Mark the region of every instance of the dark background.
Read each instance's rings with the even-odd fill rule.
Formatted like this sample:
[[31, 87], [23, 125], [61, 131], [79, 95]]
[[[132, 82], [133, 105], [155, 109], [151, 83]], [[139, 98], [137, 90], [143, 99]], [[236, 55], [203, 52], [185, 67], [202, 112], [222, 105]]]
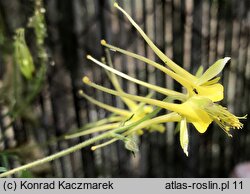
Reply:
[[[111, 86], [103, 70], [85, 59], [87, 53], [99, 59], [105, 54], [99, 40], [104, 39], [108, 42], [119, 47], [141, 54], [159, 62], [159, 60], [128, 21], [112, 6], [112, 0], [45, 0], [47, 30], [46, 48], [49, 55], [48, 71], [45, 84], [41, 93], [31, 104], [32, 112], [37, 118], [35, 124], [31, 124], [27, 119], [21, 118], [17, 119], [11, 127], [6, 128], [6, 118], [1, 117], [0, 134], [6, 134], [0, 146], [1, 151], [32, 145], [42, 144], [52, 137], [62, 135], [72, 129], [80, 127], [89, 122], [104, 118], [110, 114], [78, 97], [77, 92], [81, 87], [91, 96], [103, 102], [118, 106], [122, 106], [121, 102], [114, 97], [86, 87], [81, 82], [82, 76], [87, 75], [94, 81], [107, 87]], [[135, 20], [158, 46], [163, 51], [178, 64], [194, 74], [201, 64], [206, 68], [218, 59], [227, 56], [231, 57], [231, 63], [225, 67], [221, 80], [225, 88], [225, 98], [221, 103], [237, 116], [249, 115], [250, 105], [250, 45], [249, 41], [250, 17], [250, 6], [248, 0], [154, 0], [124, 0], [118, 2]], [[165, 133], [145, 133], [140, 140], [140, 151], [134, 158], [124, 147], [122, 142], [115, 143], [95, 152], [90, 151], [89, 147], [53, 162], [48, 165], [31, 170], [34, 176], [52, 177], [228, 177], [236, 164], [250, 159], [250, 143], [249, 120], [244, 120], [244, 129], [233, 131], [233, 138], [229, 138], [216, 124], [212, 124], [205, 134], [200, 134], [190, 125], [190, 133], [189, 158], [184, 155], [179, 143], [179, 136], [174, 134], [174, 125], [169, 123]], [[177, 90], [183, 89], [159, 71], [140, 62], [117, 53], [112, 53], [113, 61], [116, 68], [130, 75], [146, 81]], [[16, 28], [26, 25], [28, 18], [32, 15], [34, 0], [0, 0], [0, 12], [8, 38], [12, 38]], [[29, 149], [8, 157], [9, 169], [73, 145], [89, 137], [68, 141], [58, 141], [40, 148]], [[148, 91], [140, 86], [121, 79], [123, 88], [130, 93], [145, 95]], [[0, 51], [0, 80], [2, 80], [8, 64], [4, 63]], [[29, 30], [26, 36], [28, 44], [32, 50], [34, 38]], [[163, 100], [163, 96], [157, 94], [156, 98]], [[3, 105], [0, 112], [4, 110]]]

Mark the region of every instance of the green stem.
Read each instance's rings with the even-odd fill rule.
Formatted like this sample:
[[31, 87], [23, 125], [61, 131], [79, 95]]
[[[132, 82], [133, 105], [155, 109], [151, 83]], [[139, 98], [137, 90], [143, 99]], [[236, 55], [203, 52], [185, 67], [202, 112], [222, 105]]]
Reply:
[[[149, 119], [156, 115], [162, 109], [159, 107], [157, 107], [153, 112], [146, 115], [146, 116], [139, 120], [129, 125], [123, 126], [109, 132], [104, 133], [85, 141], [74, 146], [61, 151], [46, 157], [27, 164], [13, 169], [8, 171], [1, 174], [0, 173], [0, 178], [4, 177], [9, 176], [23, 170], [26, 170], [51, 161], [59, 158], [74, 152], [92, 144], [96, 142], [107, 138], [111, 138], [113, 137], [113, 133], [119, 133], [124, 131], [139, 124], [144, 121]], [[164, 101], [169, 99], [167, 98]]]
[[61, 151], [52, 155], [46, 157], [35, 161], [19, 167], [13, 169], [8, 171], [1, 174], [0, 173], [0, 178], [8, 176], [23, 170], [26, 170], [34, 167], [51, 161], [56, 159], [74, 152], [94, 143], [95, 142], [100, 140], [106, 137], [107, 135], [108, 134], [103, 134], [99, 136], [97, 136], [95, 137], [85, 141], [67, 149]]
[[71, 139], [83, 136], [90, 134], [96, 133], [97, 132], [101, 132], [105, 131], [119, 127], [120, 123], [121, 122], [117, 122], [115, 123], [111, 123], [103, 125], [96, 127], [86, 130], [79, 132], [73, 133], [75, 134], [65, 135], [65, 139]]

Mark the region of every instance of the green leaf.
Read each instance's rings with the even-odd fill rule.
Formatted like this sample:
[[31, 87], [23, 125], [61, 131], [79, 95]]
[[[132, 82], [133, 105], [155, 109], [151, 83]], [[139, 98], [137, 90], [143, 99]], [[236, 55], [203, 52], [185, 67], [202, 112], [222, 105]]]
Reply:
[[27, 170], [23, 170], [22, 172], [21, 170], [21, 173], [19, 177], [20, 178], [33, 178], [33, 176], [31, 172]]
[[9, 155], [6, 153], [0, 153], [0, 157], [3, 167], [2, 168], [8, 169], [9, 167], [8, 159]]
[[230, 59], [230, 57], [225, 57], [225, 58], [218, 60], [208, 69], [205, 72], [198, 80], [197, 83], [199, 85], [201, 85], [210, 80], [219, 74], [223, 69], [227, 63]]
[[5, 172], [8, 170], [4, 167], [0, 167], [0, 173]]

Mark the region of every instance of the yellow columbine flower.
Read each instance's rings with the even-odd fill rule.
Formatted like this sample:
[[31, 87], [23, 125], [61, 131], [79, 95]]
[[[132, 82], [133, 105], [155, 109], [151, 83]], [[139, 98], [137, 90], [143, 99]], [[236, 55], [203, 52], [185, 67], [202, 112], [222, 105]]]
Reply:
[[[188, 144], [188, 139], [187, 122], [193, 124], [199, 133], [204, 133], [213, 120], [230, 136], [230, 128], [239, 129], [243, 127], [243, 123], [240, 123], [239, 119], [245, 119], [247, 116], [241, 117], [237, 117], [230, 113], [226, 108], [216, 104], [210, 99], [206, 97], [197, 95], [191, 97], [184, 102], [180, 104], [166, 102], [140, 96], [128, 94], [123, 92], [118, 92], [114, 90], [103, 87], [92, 82], [86, 77], [82, 78], [84, 83], [92, 87], [110, 94], [127, 98], [136, 101], [142, 102], [163, 108], [169, 110], [174, 112], [172, 113], [178, 113], [181, 117], [177, 118], [174, 122], [180, 122], [180, 139], [181, 145], [185, 153], [188, 154], [187, 148]], [[163, 116], [153, 118], [149, 121], [155, 124], [164, 122], [164, 114]], [[148, 125], [147, 120], [133, 129], [141, 128]], [[169, 118], [165, 120], [169, 122]], [[170, 115], [166, 115], [167, 117]]]
[[224, 89], [222, 85], [218, 83], [219, 78], [213, 78], [218, 75], [230, 59], [229, 57], [226, 57], [217, 61], [202, 75], [199, 78], [193, 75], [178, 65], [169, 58], [161, 51], [157, 47], [129, 15], [116, 3], [113, 5], [120, 10], [128, 19], [131, 23], [137, 30], [152, 49], [155, 53], [173, 72], [170, 71], [163, 68], [158, 64], [150, 60], [146, 59], [141, 56], [128, 52], [108, 44], [104, 41], [102, 41], [102, 44], [108, 47], [128, 55], [139, 59], [154, 66], [159, 69], [171, 76], [171, 77], [177, 81], [187, 89], [189, 97], [197, 95], [204, 96], [210, 99], [214, 102], [219, 101], [223, 99], [223, 91]]
[[[176, 104], [159, 101], [153, 99], [132, 95], [127, 94], [129, 99], [131, 99], [143, 102], [164, 108], [180, 114], [187, 118], [187, 121], [192, 123], [200, 133], [204, 133], [211, 122], [212, 122], [211, 107], [215, 108], [212, 110], [221, 110], [219, 105], [216, 106], [210, 98], [198, 94], [192, 96], [188, 98], [182, 94], [151, 84], [146, 83], [131, 77], [121, 72], [110, 67], [88, 55], [87, 58], [102, 67], [109, 71], [129, 80], [132, 81], [166, 95], [169, 95], [174, 98], [182, 100], [183, 103], [179, 104]], [[86, 77], [82, 80], [86, 83], [90, 83], [94, 87], [104, 91], [104, 87], [98, 85], [90, 82], [88, 78]], [[203, 109], [201, 111], [199, 103], [205, 103], [209, 104], [213, 103], [214, 105], [209, 108]], [[217, 114], [220, 113], [224, 113], [221, 111], [212, 111]], [[124, 95], [125, 93], [121, 91], [121, 97], [125, 97]], [[112, 90], [108, 89], [104, 92], [109, 92]], [[166, 68], [161, 66], [164, 72]], [[111, 94], [117, 95], [117, 93], [113, 93]], [[130, 98], [133, 96], [135, 98]]]
[[196, 128], [200, 133], [204, 133], [208, 126], [211, 122], [211, 120], [207, 113], [203, 110], [200, 110], [198, 106], [193, 101], [189, 100], [185, 101], [184, 103], [180, 104], [171, 103], [162, 101], [140, 96], [128, 94], [123, 92], [118, 92], [114, 90], [106, 88], [102, 86], [96, 84], [90, 81], [88, 77], [84, 77], [83, 80], [84, 83], [92, 87], [110, 94], [127, 98], [133, 100], [137, 101], [142, 102], [156, 106], [175, 112], [176, 112], [185, 117], [189, 118], [188, 121], [193, 123]]
[[145, 82], [129, 76], [93, 58], [92, 56], [88, 55], [87, 58], [110, 72], [133, 82], [141, 85], [170, 97], [181, 101], [180, 104], [171, 103], [140, 96], [128, 94], [121, 91], [118, 92], [98, 85], [90, 81], [87, 77], [83, 78], [83, 82], [90, 86], [108, 93], [136, 101], [142, 102], [163, 108], [172, 111], [172, 113], [154, 118], [148, 121], [143, 122], [128, 132], [135, 130], [140, 129], [151, 124], [157, 124], [171, 121], [172, 116], [174, 122], [180, 122], [180, 144], [186, 155], [188, 155], [188, 134], [187, 123], [192, 123], [200, 133], [204, 133], [213, 120], [230, 136], [230, 128], [242, 128], [243, 125], [240, 123], [239, 119], [245, 119], [246, 117], [237, 117], [232, 114], [225, 108], [214, 103], [223, 99], [223, 95], [224, 89], [222, 85], [218, 83], [220, 78], [215, 76], [219, 74], [230, 59], [229, 57], [226, 57], [217, 61], [207, 70], [202, 74], [201, 68], [195, 76], [191, 74], [176, 64], [163, 53], [156, 46], [128, 14], [116, 3], [113, 5], [120, 10], [129, 20], [138, 31], [153, 50], [159, 57], [169, 68], [167, 68], [145, 57], [139, 55], [119, 48], [106, 43], [106, 41], [102, 39], [101, 44], [114, 51], [117, 51], [140, 60], [151, 65], [169, 75], [187, 89], [187, 93], [184, 94]]

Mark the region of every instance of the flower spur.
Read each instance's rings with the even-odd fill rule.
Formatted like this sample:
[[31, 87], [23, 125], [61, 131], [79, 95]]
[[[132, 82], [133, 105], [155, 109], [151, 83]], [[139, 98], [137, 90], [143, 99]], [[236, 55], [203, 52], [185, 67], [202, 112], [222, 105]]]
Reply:
[[[144, 32], [125, 10], [123, 10], [115, 1], [114, 6], [115, 7], [122, 12], [141, 35], [148, 44], [149, 46], [155, 53], [175, 74], [170, 75], [174, 80], [178, 75], [179, 77], [177, 81], [186, 88], [190, 97], [198, 94], [202, 96], [206, 96], [214, 102], [222, 100], [224, 96], [223, 95], [224, 88], [221, 84], [217, 83], [219, 80], [219, 78], [213, 78], [219, 74], [230, 59], [228, 56], [215, 62], [204, 74], [199, 77], [193, 75], [178, 65], [169, 58], [159, 49], [157, 47], [149, 38]], [[107, 44], [103, 41], [102, 44], [117, 51], [122, 52], [116, 49], [118, 48]], [[145, 62], [150, 64], [154, 66], [151, 60]], [[141, 60], [141, 58], [137, 56], [132, 56]], [[129, 51], [123, 54], [129, 54]], [[155, 66], [157, 64], [154, 62]]]
[[[111, 131], [114, 129], [118, 128], [123, 125], [129, 125], [143, 118], [147, 114], [153, 112], [153, 106], [146, 105], [145, 103], [138, 103], [132, 100], [122, 96], [120, 96], [123, 102], [129, 109], [122, 109], [108, 105], [97, 100], [89, 96], [80, 89], [79, 95], [83, 97], [87, 100], [96, 105], [108, 111], [114, 113], [110, 117], [96, 122], [90, 123], [85, 126], [78, 132], [66, 135], [64, 139], [69, 139], [78, 137], [99, 132]], [[117, 92], [124, 92], [121, 87], [117, 78], [116, 75], [111, 72], [106, 71], [110, 81]], [[151, 123], [151, 124], [143, 127], [143, 129], [146, 129], [151, 132], [154, 131], [164, 132], [165, 128], [162, 124], [157, 124]], [[138, 128], [135, 130], [133, 130], [133, 133], [126, 133], [123, 135], [127, 136], [128, 134], [131, 136], [135, 134], [140, 135], [144, 134], [142, 128]], [[112, 66], [112, 62], [108, 51], [106, 50], [107, 57], [109, 66]], [[94, 150], [99, 147], [103, 147], [106, 143], [100, 145], [91, 147]], [[115, 138], [119, 137], [119, 134], [114, 134]], [[104, 59], [102, 63], [106, 63]], [[148, 97], [152, 96], [151, 93]], [[125, 138], [126, 142], [128, 139]], [[121, 139], [122, 135], [121, 137], [117, 139]]]

